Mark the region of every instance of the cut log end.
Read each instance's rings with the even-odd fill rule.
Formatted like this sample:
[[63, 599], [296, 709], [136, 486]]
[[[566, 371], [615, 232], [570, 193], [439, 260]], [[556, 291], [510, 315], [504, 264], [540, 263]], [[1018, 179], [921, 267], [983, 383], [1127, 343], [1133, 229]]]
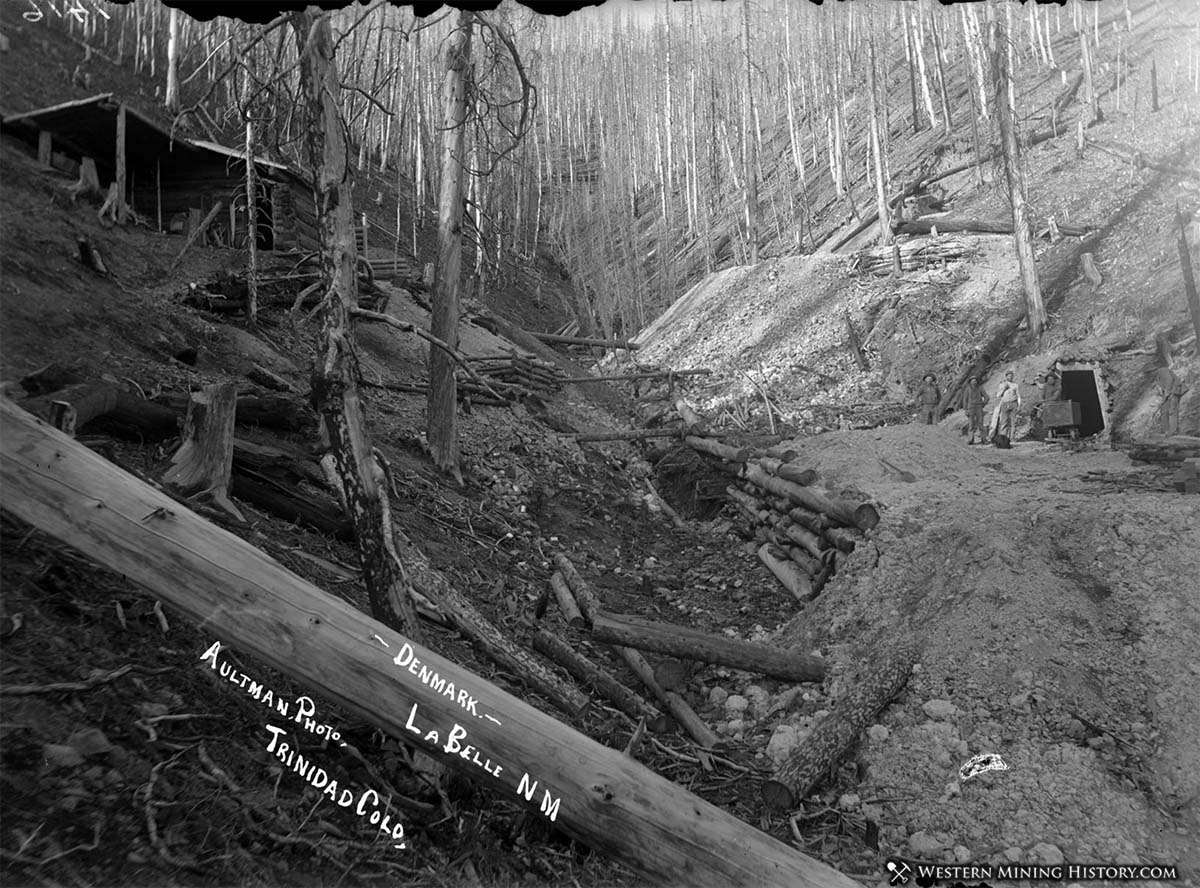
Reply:
[[782, 782], [769, 778], [762, 786], [762, 797], [767, 807], [774, 810], [788, 810], [795, 806], [795, 797], [791, 790]]
[[880, 518], [878, 511], [874, 505], [867, 503], [863, 503], [855, 508], [855, 522], [856, 526], [863, 530], [869, 530], [878, 525]]

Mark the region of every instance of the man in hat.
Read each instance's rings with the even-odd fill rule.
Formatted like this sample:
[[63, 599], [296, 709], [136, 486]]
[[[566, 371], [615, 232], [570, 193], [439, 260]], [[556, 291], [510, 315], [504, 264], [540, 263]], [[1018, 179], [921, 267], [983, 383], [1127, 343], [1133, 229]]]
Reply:
[[929, 425], [934, 424], [937, 406], [941, 398], [941, 393], [936, 383], [936, 377], [932, 374], [927, 374], [923, 379], [923, 384], [918, 393], [918, 403], [920, 422]]
[[986, 435], [983, 423], [983, 409], [989, 399], [988, 395], [979, 383], [979, 378], [976, 374], [968, 377], [967, 383], [962, 396], [962, 407], [966, 411], [968, 419], [968, 445], [974, 445], [977, 433], [980, 444], [986, 443]]
[[994, 421], [996, 435], [1001, 435], [1011, 442], [1015, 432], [1016, 418], [1021, 406], [1021, 399], [1019, 386], [1015, 381], [1015, 372], [1010, 370], [1005, 372], [1005, 378], [997, 391], [997, 411]]

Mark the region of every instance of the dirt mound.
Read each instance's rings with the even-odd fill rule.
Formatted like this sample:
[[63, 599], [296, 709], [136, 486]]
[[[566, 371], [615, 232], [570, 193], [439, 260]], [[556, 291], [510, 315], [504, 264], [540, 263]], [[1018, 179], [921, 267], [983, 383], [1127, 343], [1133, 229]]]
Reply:
[[[1093, 452], [1077, 455], [1026, 442], [1009, 451], [968, 445], [945, 427], [905, 426], [864, 432], [835, 432], [794, 441], [802, 465], [813, 467], [835, 493], [854, 486], [873, 494], [883, 519], [820, 598], [783, 630], [789, 640], [844, 645], [850, 661], [869, 659], [872, 648], [901, 633], [918, 633], [928, 640], [921, 671], [910, 681], [903, 705], [890, 710], [862, 753], [869, 766], [865, 792], [904, 799], [882, 804], [883, 833], [897, 854], [951, 860], [1037, 861], [1039, 843], [1053, 844], [1069, 860], [1177, 862], [1186, 871], [1200, 865], [1194, 838], [1200, 831], [1200, 737], [1200, 698], [1189, 692], [1200, 673], [1195, 641], [1200, 625], [1194, 590], [1200, 575], [1200, 502], [1164, 489], [1161, 470], [1134, 468], [1122, 454]], [[999, 753], [1010, 769], [962, 782], [957, 771], [970, 755]], [[917, 477], [911, 483], [898, 478], [897, 468]]]

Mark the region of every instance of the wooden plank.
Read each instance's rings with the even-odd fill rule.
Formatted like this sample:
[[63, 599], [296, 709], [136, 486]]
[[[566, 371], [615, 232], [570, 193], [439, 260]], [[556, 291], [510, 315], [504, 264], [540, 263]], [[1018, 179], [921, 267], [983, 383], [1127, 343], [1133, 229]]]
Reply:
[[[418, 747], [485, 786], [530, 805], [572, 837], [627, 864], [646, 879], [659, 883], [802, 888], [857, 888], [857, 882], [779, 842], [625, 756], [594, 741], [446, 659], [426, 649], [293, 574], [247, 542], [207, 521], [6, 400], [0, 400], [0, 479], [8, 511], [144, 587], [203, 626], [213, 636], [301, 683], [305, 690]], [[220, 653], [196, 652], [200, 666], [215, 666]], [[444, 692], [453, 681], [456, 696]]]

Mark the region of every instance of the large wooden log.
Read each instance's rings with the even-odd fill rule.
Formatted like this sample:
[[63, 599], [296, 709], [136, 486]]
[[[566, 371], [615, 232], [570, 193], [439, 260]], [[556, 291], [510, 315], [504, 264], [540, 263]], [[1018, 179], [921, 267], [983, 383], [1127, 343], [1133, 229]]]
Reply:
[[694, 434], [688, 434], [684, 440], [693, 449], [730, 462], [744, 464], [754, 451], [750, 448], [741, 448], [733, 447], [707, 437], [700, 437]]
[[302, 496], [296, 495], [295, 489], [252, 470], [238, 468], [235, 448], [235, 469], [232, 474], [230, 491], [234, 498], [251, 504], [283, 520], [311, 528], [323, 534], [351, 543], [356, 539], [352, 525], [332, 500], [323, 496], [318, 497], [308, 493]]
[[633, 440], [643, 440], [657, 438], [679, 437], [679, 431], [668, 429], [637, 429], [603, 433], [597, 432], [576, 434], [573, 439], [579, 443], [592, 442], [620, 441]]
[[838, 700], [832, 711], [821, 720], [813, 731], [778, 769], [772, 779], [765, 782], [762, 789], [764, 800], [770, 808], [789, 809], [800, 803], [838, 763], [859, 737], [873, 722], [879, 713], [904, 686], [914, 665], [919, 660], [920, 646], [911, 637], [905, 639], [894, 649], [885, 653], [863, 679]]
[[823, 680], [825, 672], [824, 662], [819, 658], [780, 649], [772, 646], [736, 640], [701, 632], [686, 626], [656, 622], [638, 617], [604, 612], [597, 615], [592, 624], [592, 635], [596, 640], [703, 662], [719, 664], [787, 680], [819, 682]]
[[752, 461], [771, 474], [795, 484], [803, 486], [811, 486], [817, 479], [817, 473], [811, 469], [804, 469], [777, 458], [766, 456], [754, 458]]
[[555, 566], [566, 581], [570, 590], [589, 627], [597, 615], [601, 612], [601, 603], [588, 584], [584, 581], [571, 561], [565, 554], [557, 553], [554, 559]]
[[708, 375], [713, 372], [708, 369], [691, 369], [687, 370], [668, 370], [618, 374], [592, 375], [577, 377], [564, 377], [558, 380], [563, 383], [580, 383], [604, 381], [626, 381], [646, 379], [655, 379], [682, 378], [701, 375]]
[[765, 543], [756, 551], [760, 560], [789, 592], [800, 602], [806, 602], [813, 597], [813, 590], [809, 576], [797, 565], [786, 557], [780, 557], [773, 552], [771, 543]]
[[878, 511], [869, 503], [856, 504], [845, 500], [828, 497], [809, 488], [774, 477], [758, 466], [750, 464], [745, 467], [744, 477], [765, 490], [788, 497], [797, 504], [826, 515], [841, 524], [855, 526], [865, 530], [875, 527], [879, 520]]
[[624, 340], [615, 340], [595, 338], [564, 336], [564, 335], [536, 332], [531, 334], [540, 341], [546, 343], [577, 345], [630, 350], [636, 350], [640, 348], [639, 344]]
[[[894, 231], [899, 234], [929, 234], [935, 229], [940, 233], [967, 232], [1005, 234], [1014, 233], [1012, 220], [998, 219], [993, 220], [940, 217], [899, 223], [894, 226]], [[1089, 233], [1088, 229], [1075, 226], [1059, 224], [1058, 229], [1063, 236], [1082, 237]]]
[[51, 404], [56, 401], [66, 402], [76, 409], [76, 428], [80, 431], [89, 421], [104, 420], [104, 426], [115, 434], [133, 439], [158, 440], [173, 437], [179, 433], [180, 413], [169, 408], [138, 398], [112, 383], [98, 382], [79, 382], [48, 394], [36, 396], [20, 401], [23, 408], [43, 418], [48, 418]]
[[[208, 522], [12, 404], [0, 399], [0, 474], [6, 510], [128, 578], [205, 627], [206, 631], [300, 683], [307, 691], [416, 746], [489, 788], [528, 803], [574, 838], [620, 860], [653, 882], [801, 888], [856, 888], [857, 882], [769, 837], [623, 755], [584, 736], [301, 579], [246, 542]], [[452, 681], [458, 694], [444, 693]]]
[[178, 489], [185, 496], [203, 496], [241, 522], [245, 519], [229, 498], [234, 443], [233, 434], [236, 403], [236, 386], [231, 383], [209, 385], [203, 390], [192, 394], [185, 421], [182, 442], [163, 477], [163, 482]]
[[561, 572], [555, 570], [550, 579], [549, 584], [564, 618], [569, 625], [575, 627], [582, 627], [586, 624], [584, 618]]
[[563, 680], [542, 662], [516, 643], [489, 620], [457, 589], [453, 586], [443, 572], [434, 567], [423, 550], [398, 528], [393, 527], [393, 536], [397, 552], [405, 566], [414, 589], [435, 604], [439, 612], [461, 633], [491, 659], [572, 716], [580, 714], [588, 705], [588, 698], [574, 686]]
[[653, 731], [665, 730], [664, 718], [658, 710], [635, 692], [623, 685], [607, 672], [576, 651], [559, 637], [546, 630], [539, 630], [533, 637], [534, 648], [563, 667], [578, 680], [592, 687], [633, 719], [646, 718]]
[[618, 646], [614, 648], [634, 673], [665, 707], [688, 734], [702, 747], [712, 749], [720, 744], [720, 739], [676, 691], [663, 687], [656, 677], [654, 669], [638, 651], [629, 647]]

